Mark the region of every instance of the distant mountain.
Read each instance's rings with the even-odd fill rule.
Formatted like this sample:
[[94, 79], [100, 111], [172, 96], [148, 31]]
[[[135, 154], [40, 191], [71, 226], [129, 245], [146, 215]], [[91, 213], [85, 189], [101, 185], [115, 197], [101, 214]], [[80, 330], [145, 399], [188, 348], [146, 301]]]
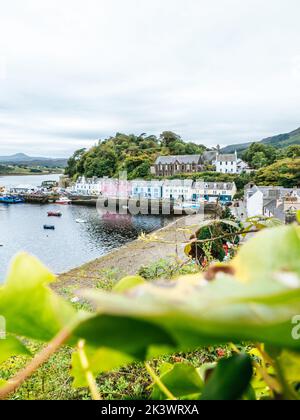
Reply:
[[23, 165], [40, 166], [51, 167], [51, 168], [55, 167], [59, 167], [63, 168], [67, 166], [67, 159], [61, 158], [56, 158], [36, 157], [32, 157], [22, 153], [18, 153], [10, 156], [0, 156], [0, 164]]
[[[290, 133], [282, 134], [271, 137], [261, 140], [260, 144], [261, 143], [268, 145], [278, 148], [283, 148], [292, 145], [296, 144], [300, 145], [300, 127], [298, 129]], [[247, 143], [233, 145], [230, 145], [222, 149], [222, 153], [232, 153], [236, 150], [240, 153], [244, 151], [251, 146], [252, 142]]]

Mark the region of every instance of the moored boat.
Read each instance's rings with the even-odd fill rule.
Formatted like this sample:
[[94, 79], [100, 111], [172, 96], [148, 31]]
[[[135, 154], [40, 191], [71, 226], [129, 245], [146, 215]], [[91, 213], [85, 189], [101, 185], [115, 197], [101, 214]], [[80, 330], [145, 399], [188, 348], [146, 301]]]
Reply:
[[66, 197], [60, 197], [57, 201], [56, 199], [56, 204], [65, 205], [69, 205], [73, 202], [71, 200]]
[[9, 204], [17, 204], [24, 203], [24, 199], [20, 197], [16, 196], [7, 195], [5, 196], [0, 196], [0, 203]]
[[44, 230], [55, 230], [55, 226], [53, 225], [45, 225], [43, 226]]
[[46, 214], [48, 214], [48, 217], [61, 217], [62, 215], [62, 213], [58, 211], [50, 211]]

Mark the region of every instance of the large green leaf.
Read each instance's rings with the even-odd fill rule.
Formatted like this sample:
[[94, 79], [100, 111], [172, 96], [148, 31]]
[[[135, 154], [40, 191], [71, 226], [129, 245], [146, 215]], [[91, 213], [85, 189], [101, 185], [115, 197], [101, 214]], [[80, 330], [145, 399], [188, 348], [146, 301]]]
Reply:
[[36, 339], [48, 341], [63, 327], [69, 324], [76, 314], [72, 306], [59, 297], [48, 287], [49, 283], [55, 281], [55, 276], [48, 271], [37, 259], [29, 255], [23, 253], [18, 255], [12, 263], [6, 283], [0, 290], [0, 314], [5, 317], [7, 332]]
[[172, 337], [161, 327], [152, 323], [136, 319], [119, 316], [108, 316], [101, 314], [92, 316], [84, 322], [74, 331], [74, 335], [79, 338], [85, 339], [89, 345], [96, 347], [108, 347], [130, 355], [135, 358], [144, 360], [146, 356], [149, 347], [162, 345], [173, 346], [176, 344]]
[[30, 352], [23, 343], [20, 342], [17, 338], [13, 337], [7, 337], [6, 339], [2, 340], [0, 340], [0, 364], [9, 359], [10, 357], [20, 355], [30, 356]]
[[197, 346], [225, 343], [231, 341], [238, 342], [245, 340], [264, 342], [275, 346], [292, 348], [300, 350], [300, 340], [294, 340], [291, 333], [291, 320], [295, 313], [300, 313], [300, 288], [291, 288], [279, 279], [265, 280], [244, 284], [238, 281], [234, 277], [221, 273], [215, 281], [208, 283], [199, 274], [185, 277], [164, 286], [152, 284], [146, 284], [135, 289], [125, 296], [94, 290], [85, 291], [81, 294], [99, 309], [99, 315], [84, 322], [76, 333], [87, 339], [96, 340], [97, 345], [116, 348], [131, 354], [150, 344], [153, 333], [159, 328], [159, 342], [151, 344], [169, 345], [173, 343], [178, 349], [188, 349]]
[[203, 400], [239, 400], [248, 389], [253, 373], [251, 360], [249, 356], [244, 354], [239, 355], [235, 355], [228, 359], [221, 360], [208, 381], [203, 391], [201, 398]]
[[243, 281], [261, 281], [269, 278], [277, 272], [290, 272], [296, 274], [300, 277], [300, 228], [293, 225], [287, 227], [285, 226], [270, 229], [266, 229], [258, 233], [257, 235], [242, 246], [236, 258], [233, 260], [232, 265], [236, 271], [236, 277]]
[[[125, 354], [111, 349], [105, 348], [100, 348], [96, 350], [91, 348], [86, 348], [85, 351], [89, 364], [90, 370], [96, 378], [100, 373], [107, 372], [131, 363], [133, 359], [129, 356]], [[71, 375], [74, 379], [73, 386], [75, 388], [87, 387], [88, 385], [85, 374], [85, 372], [80, 361], [80, 357], [78, 352], [74, 352], [72, 355], [72, 366]]]
[[[203, 389], [204, 385], [199, 373], [194, 367], [183, 363], [179, 363], [172, 365], [166, 364], [166, 369], [163, 369], [163, 373], [160, 378], [162, 382], [167, 388], [176, 398], [187, 399], [192, 396], [194, 399], [197, 393], [199, 397]], [[155, 400], [166, 400], [166, 395], [162, 391], [157, 384], [154, 384], [153, 390], [151, 398]]]
[[283, 351], [279, 358], [279, 361], [283, 370], [283, 373], [286, 380], [290, 383], [300, 383], [300, 356], [299, 354], [288, 351], [284, 350], [286, 351]]
[[113, 291], [117, 293], [123, 293], [140, 285], [145, 283], [145, 280], [140, 276], [129, 276], [122, 279], [114, 286]]

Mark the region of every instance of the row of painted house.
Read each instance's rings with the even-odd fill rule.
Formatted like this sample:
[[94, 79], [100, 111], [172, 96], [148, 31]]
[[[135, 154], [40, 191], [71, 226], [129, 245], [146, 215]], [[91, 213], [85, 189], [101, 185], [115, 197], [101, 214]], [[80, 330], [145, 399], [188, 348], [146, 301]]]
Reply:
[[219, 200], [223, 202], [228, 202], [232, 201], [237, 191], [235, 183], [211, 182], [195, 182], [192, 180], [181, 180], [177, 179], [160, 181], [156, 180], [147, 181], [143, 180], [135, 180], [131, 181], [106, 178], [93, 178], [87, 179], [81, 176], [77, 181], [70, 189], [71, 194], [85, 196], [124, 197], [152, 199], [165, 199], [191, 201], [196, 201], [200, 200], [213, 201]]

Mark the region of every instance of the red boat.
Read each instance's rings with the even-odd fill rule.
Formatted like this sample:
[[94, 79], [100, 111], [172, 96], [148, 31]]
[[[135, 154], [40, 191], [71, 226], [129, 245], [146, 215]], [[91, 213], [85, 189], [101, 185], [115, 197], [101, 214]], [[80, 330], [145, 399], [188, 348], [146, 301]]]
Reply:
[[49, 211], [48, 213], [48, 217], [61, 217], [62, 215], [62, 213], [61, 212]]

